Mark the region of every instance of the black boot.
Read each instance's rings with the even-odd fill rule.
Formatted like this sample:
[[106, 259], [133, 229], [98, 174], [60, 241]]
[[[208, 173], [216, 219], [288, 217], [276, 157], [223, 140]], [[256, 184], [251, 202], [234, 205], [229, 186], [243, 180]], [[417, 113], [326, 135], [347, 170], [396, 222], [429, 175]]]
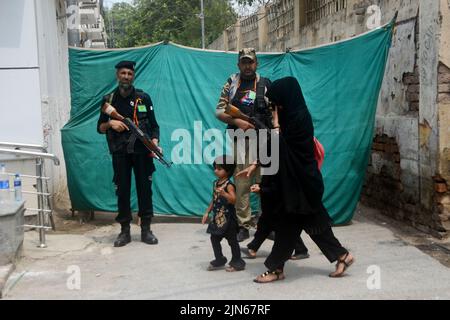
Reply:
[[141, 241], [147, 244], [154, 245], [154, 244], [158, 244], [158, 240], [155, 236], [150, 229], [150, 220], [144, 219], [142, 219], [141, 222]]
[[121, 224], [121, 231], [116, 240], [114, 243], [114, 247], [121, 247], [131, 242], [130, 228], [130, 224], [128, 223], [126, 224]]

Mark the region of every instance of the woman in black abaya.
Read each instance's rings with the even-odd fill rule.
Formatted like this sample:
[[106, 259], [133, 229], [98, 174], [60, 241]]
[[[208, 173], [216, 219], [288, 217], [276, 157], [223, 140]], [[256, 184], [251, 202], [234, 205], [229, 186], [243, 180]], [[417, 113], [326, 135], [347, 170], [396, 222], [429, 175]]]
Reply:
[[[311, 116], [308, 110], [298, 81], [292, 77], [287, 77], [275, 81], [265, 95], [275, 107], [278, 115], [280, 129], [279, 158], [280, 167], [276, 177], [278, 191], [276, 197], [272, 195], [269, 200], [277, 210], [273, 213], [274, 219], [275, 240], [270, 254], [265, 261], [268, 271], [258, 276], [254, 281], [260, 283], [270, 282], [284, 279], [284, 264], [290, 257], [301, 231], [305, 230], [331, 263], [337, 261], [336, 269], [329, 277], [340, 277], [354, 261], [353, 256], [341, 245], [332, 232], [331, 225], [332, 221], [322, 202], [324, 188], [323, 181], [314, 156], [314, 130]], [[246, 175], [257, 167], [253, 165], [243, 171], [238, 175]]]

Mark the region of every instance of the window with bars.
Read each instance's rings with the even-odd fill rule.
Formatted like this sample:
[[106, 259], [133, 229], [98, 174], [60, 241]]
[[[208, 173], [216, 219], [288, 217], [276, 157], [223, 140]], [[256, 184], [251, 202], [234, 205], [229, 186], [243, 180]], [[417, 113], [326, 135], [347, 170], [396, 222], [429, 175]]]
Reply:
[[256, 48], [258, 45], [258, 14], [256, 13], [246, 18], [241, 21], [241, 31], [243, 42], [243, 46], [246, 47], [252, 47]]
[[236, 25], [232, 25], [226, 29], [227, 33], [228, 45], [229, 50], [236, 50], [237, 48], [237, 38], [236, 29]]
[[268, 12], [267, 14], [269, 34], [269, 38], [275, 39], [279, 39], [285, 37], [294, 30], [294, 21], [295, 17], [294, 10], [294, 0], [280, 0], [267, 7]]
[[344, 9], [346, 9], [347, 5], [347, 0], [306, 0], [306, 16], [307, 24], [310, 24], [319, 20], [323, 18], [331, 15]]

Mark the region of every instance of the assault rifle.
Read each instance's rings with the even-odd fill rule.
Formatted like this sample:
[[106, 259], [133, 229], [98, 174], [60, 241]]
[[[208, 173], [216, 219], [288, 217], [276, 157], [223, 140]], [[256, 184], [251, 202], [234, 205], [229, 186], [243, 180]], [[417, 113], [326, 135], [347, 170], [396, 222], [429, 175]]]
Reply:
[[231, 116], [231, 117], [241, 119], [250, 123], [258, 130], [259, 129], [269, 129], [265, 124], [255, 117], [252, 117], [247, 115], [243, 113], [236, 107], [232, 105], [227, 105], [225, 108], [225, 113]]
[[121, 121], [128, 127], [132, 134], [136, 136], [144, 145], [149, 151], [153, 152], [157, 160], [161, 163], [167, 167], [169, 167], [173, 164], [164, 159], [163, 155], [160, 150], [142, 130], [138, 128], [132, 120], [124, 117], [118, 113], [116, 109], [112, 105], [105, 103], [102, 107], [102, 112], [108, 115], [113, 119]]

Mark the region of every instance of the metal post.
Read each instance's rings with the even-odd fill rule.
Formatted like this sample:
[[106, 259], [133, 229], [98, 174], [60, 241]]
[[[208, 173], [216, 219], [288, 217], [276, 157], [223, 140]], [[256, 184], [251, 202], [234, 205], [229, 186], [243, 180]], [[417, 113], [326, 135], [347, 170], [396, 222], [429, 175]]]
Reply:
[[202, 41], [202, 49], [205, 49], [205, 33], [204, 16], [204, 7], [203, 0], [201, 0], [201, 11], [200, 15], [201, 23]]
[[115, 42], [114, 35], [114, 17], [112, 9], [112, 7], [111, 6], [110, 13], [111, 22], [110, 20], [111, 37], [111, 41], [110, 39], [111, 47], [114, 48], [115, 48], [115, 45], [114, 40]]
[[41, 158], [36, 158], [36, 175], [37, 177], [38, 175], [36, 187], [37, 185], [38, 199], [38, 210], [39, 208], [38, 217], [38, 226], [40, 226], [39, 231], [39, 238], [40, 244], [37, 246], [40, 248], [45, 248], [47, 247], [45, 239], [44, 210], [43, 191], [43, 183], [42, 179], [43, 175], [43, 169], [42, 167], [43, 163], [43, 159]]

